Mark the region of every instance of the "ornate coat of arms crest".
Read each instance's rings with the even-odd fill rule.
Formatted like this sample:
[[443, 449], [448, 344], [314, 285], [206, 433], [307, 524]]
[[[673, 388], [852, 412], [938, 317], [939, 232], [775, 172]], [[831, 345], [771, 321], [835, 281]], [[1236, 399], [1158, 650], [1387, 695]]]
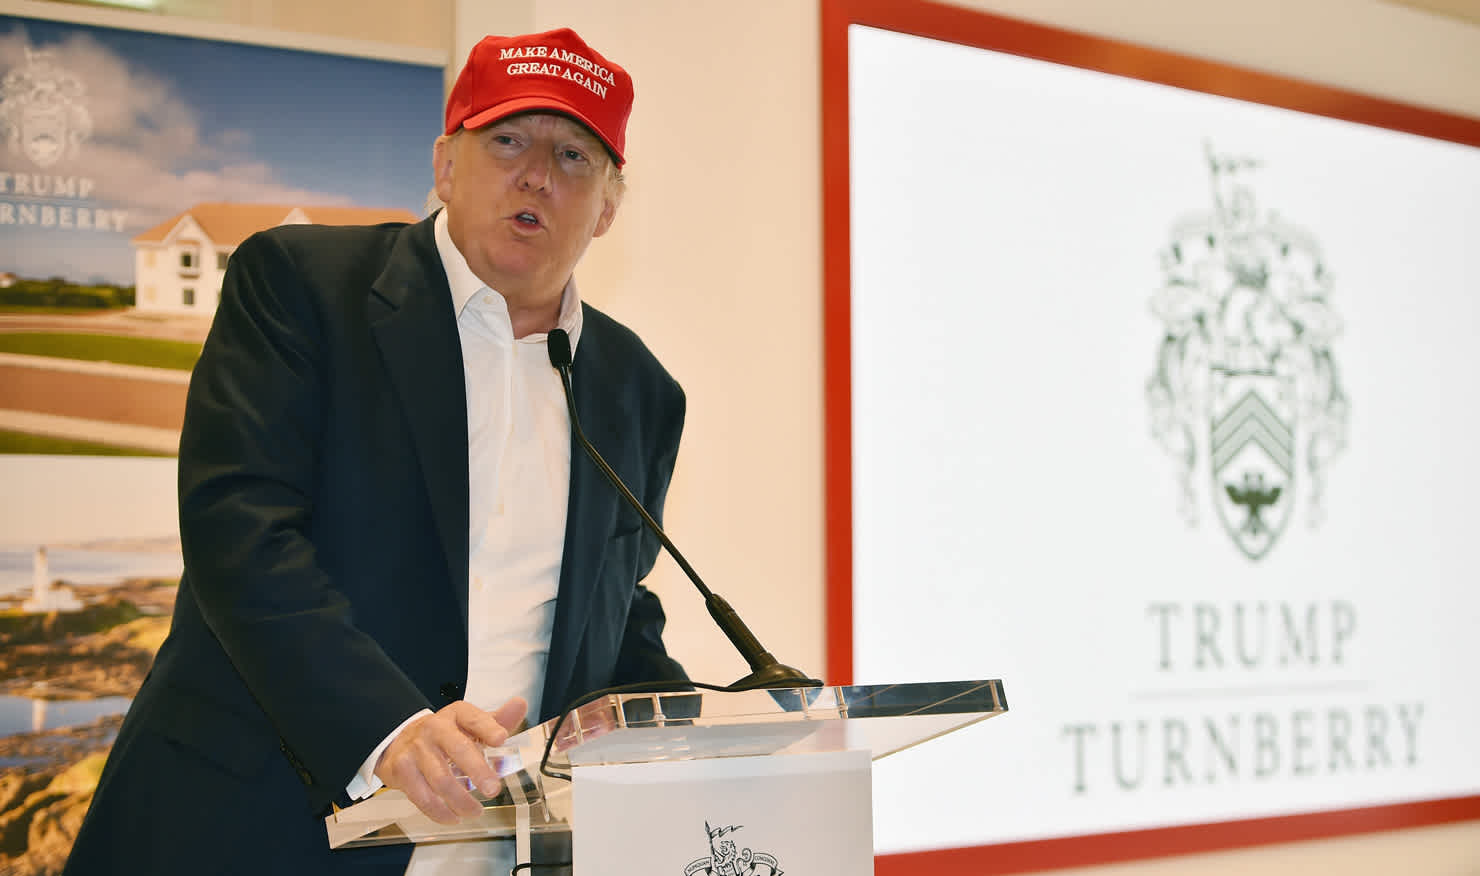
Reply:
[[81, 79], [56, 65], [50, 52], [34, 50], [27, 46], [25, 50], [26, 65], [8, 70], [0, 84], [0, 124], [12, 152], [22, 153], [40, 168], [48, 167], [65, 157], [75, 156], [80, 146], [92, 133], [91, 117], [83, 103], [86, 91]]
[[691, 861], [684, 869], [684, 876], [782, 876], [783, 871], [773, 855], [755, 852], [748, 848], [739, 848], [732, 838], [725, 837], [742, 827], [736, 826], [711, 827], [706, 820], [705, 824], [711, 855]]
[[1349, 409], [1331, 347], [1342, 326], [1331, 306], [1332, 280], [1314, 235], [1259, 207], [1247, 177], [1260, 163], [1248, 158], [1220, 156], [1208, 149], [1214, 209], [1185, 216], [1174, 224], [1169, 246], [1162, 253], [1163, 284], [1153, 297], [1152, 310], [1165, 329], [1146, 390], [1155, 440], [1177, 461], [1182, 517], [1195, 526], [1198, 516], [1196, 480], [1205, 457], [1213, 502], [1225, 530], [1246, 557], [1256, 560], [1266, 555], [1296, 514], [1297, 495], [1304, 495], [1310, 525], [1321, 523], [1324, 485], [1329, 464], [1346, 446]]

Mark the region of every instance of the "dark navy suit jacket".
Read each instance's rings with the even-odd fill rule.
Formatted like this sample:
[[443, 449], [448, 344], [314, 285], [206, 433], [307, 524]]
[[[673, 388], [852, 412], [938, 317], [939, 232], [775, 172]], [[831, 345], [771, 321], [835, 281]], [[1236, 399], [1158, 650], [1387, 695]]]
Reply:
[[[458, 699], [467, 670], [468, 456], [463, 362], [451, 297], [428, 221], [354, 229], [290, 225], [254, 235], [232, 256], [218, 312], [190, 386], [179, 460], [180, 518], [185, 567], [170, 633], [122, 726], [65, 872], [74, 876], [108, 873], [189, 874], [401, 873], [409, 845], [330, 852], [322, 819], [370, 751], [408, 715]], [[623, 683], [685, 678], [660, 641], [665, 617], [656, 597], [638, 583], [654, 564], [659, 544], [573, 442], [567, 530], [542, 702], [545, 719], [588, 691]], [[572, 369], [577, 411], [590, 439], [649, 509], [660, 515], [685, 414], [682, 390], [632, 332], [588, 306]]]

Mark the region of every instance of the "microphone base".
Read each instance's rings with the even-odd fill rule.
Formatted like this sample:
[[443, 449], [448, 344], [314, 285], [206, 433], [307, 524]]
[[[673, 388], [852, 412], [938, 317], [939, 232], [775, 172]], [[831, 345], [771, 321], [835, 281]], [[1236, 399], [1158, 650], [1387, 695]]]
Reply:
[[807, 676], [799, 670], [779, 663], [771, 663], [759, 668], [728, 686], [726, 690], [734, 692], [761, 689], [817, 688], [824, 686], [824, 682]]

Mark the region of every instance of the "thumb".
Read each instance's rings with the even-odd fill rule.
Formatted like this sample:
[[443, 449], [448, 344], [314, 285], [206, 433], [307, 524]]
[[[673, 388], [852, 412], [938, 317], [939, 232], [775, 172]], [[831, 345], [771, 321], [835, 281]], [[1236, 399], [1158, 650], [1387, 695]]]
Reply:
[[527, 713], [528, 705], [524, 698], [512, 697], [492, 713], [494, 719], [512, 735]]

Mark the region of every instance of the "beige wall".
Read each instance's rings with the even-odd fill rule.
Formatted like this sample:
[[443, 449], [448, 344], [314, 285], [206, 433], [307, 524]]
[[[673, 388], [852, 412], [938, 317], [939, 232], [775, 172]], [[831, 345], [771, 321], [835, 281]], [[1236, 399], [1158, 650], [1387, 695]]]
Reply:
[[[450, 0], [433, 0], [425, 3], [400, 0], [148, 0], [148, 11], [162, 18], [194, 19], [234, 28], [261, 28], [276, 31], [364, 41], [450, 53], [454, 11]], [[77, 0], [71, 7], [110, 11], [116, 7], [141, 6], [147, 0], [126, 0], [116, 3]], [[0, 0], [0, 11], [24, 13], [29, 0]], [[134, 20], [148, 19], [146, 15], [134, 14]]]
[[1242, 0], [1238, 2], [1137, 0], [963, 0], [953, 5], [977, 9], [1370, 94], [1480, 117], [1480, 26], [1380, 0]]
[[[628, 196], [611, 234], [595, 242], [578, 272], [583, 296], [636, 329], [686, 388], [689, 404], [683, 447], [665, 518], [670, 535], [710, 586], [730, 600], [779, 659], [815, 673], [823, 673], [819, 209], [818, 26], [814, 4], [789, 0], [734, 4], [665, 0], [626, 4], [571, 0], [498, 4], [479, 19], [460, 18], [464, 52], [481, 33], [512, 31], [514, 24], [542, 30], [572, 23], [589, 42], [630, 70], [638, 92], [629, 132]], [[700, 600], [675, 565], [665, 557], [653, 579], [670, 615], [670, 644], [696, 678], [726, 683], [745, 674], [745, 666], [717, 633]]]
[[[689, 424], [667, 515], [670, 533], [709, 584], [731, 600], [779, 658], [814, 672], [823, 672], [823, 534], [821, 380], [818, 27], [816, 0], [642, 0], [434, 0], [163, 0], [169, 10], [226, 22], [446, 50], [459, 61], [481, 34], [571, 26], [634, 74], [639, 93], [630, 131], [630, 195], [613, 233], [594, 244], [579, 274], [586, 298], [636, 328], [689, 390]], [[1480, 28], [1375, 0], [1182, 0], [973, 0], [963, 5], [1480, 117]], [[1078, 871], [1096, 874], [1378, 874], [1480, 874], [1480, 823], [1473, 823]], [[670, 644], [698, 679], [725, 682], [743, 673], [672, 563], [664, 559], [653, 579], [670, 612]]]

